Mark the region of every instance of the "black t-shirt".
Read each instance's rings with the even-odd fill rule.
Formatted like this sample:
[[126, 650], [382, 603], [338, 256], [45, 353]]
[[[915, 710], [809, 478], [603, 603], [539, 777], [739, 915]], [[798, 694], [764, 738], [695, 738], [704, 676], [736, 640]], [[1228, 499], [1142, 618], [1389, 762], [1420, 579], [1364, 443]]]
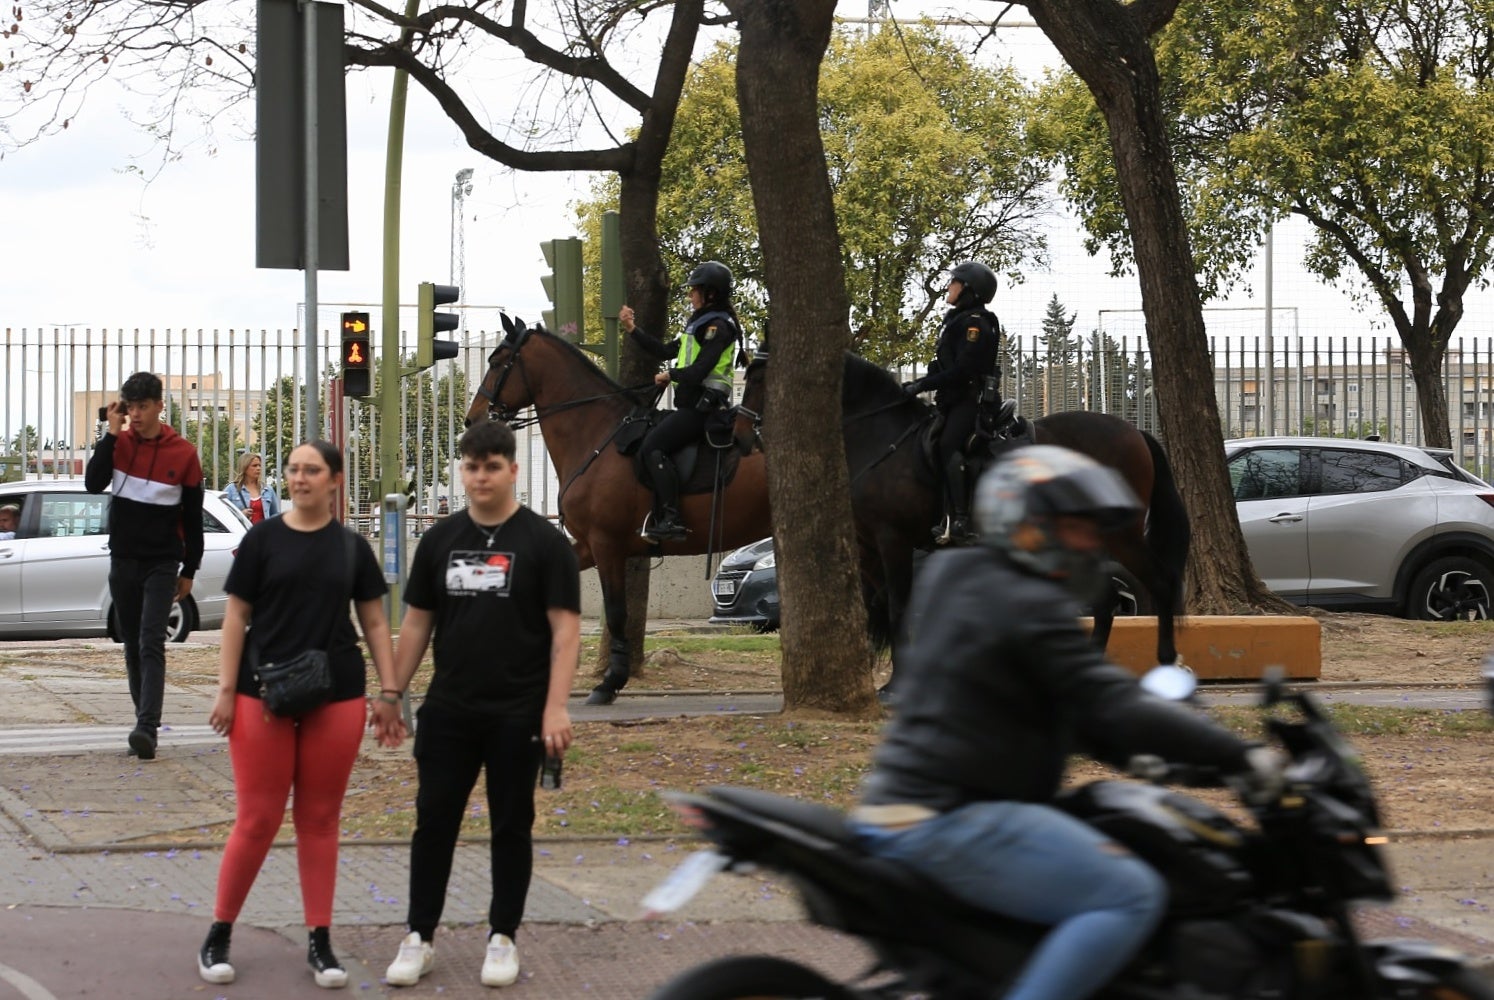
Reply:
[[522, 506], [489, 537], [464, 510], [437, 523], [420, 538], [403, 598], [409, 606], [434, 612], [434, 675], [425, 700], [455, 711], [537, 719], [542, 713], [549, 685], [552, 634], [547, 612], [552, 609], [580, 612], [580, 584], [577, 558], [563, 534], [543, 517]]
[[[257, 644], [260, 663], [280, 661], [313, 648], [328, 651], [333, 681], [333, 701], [364, 696], [366, 667], [347, 601], [350, 589], [354, 601], [376, 600], [387, 592], [381, 568], [369, 544], [336, 521], [310, 533], [293, 529], [279, 516], [254, 525], [244, 536], [225, 583], [225, 591], [252, 604], [251, 627], [240, 664], [237, 692], [259, 697], [258, 681], [248, 662], [249, 642]], [[355, 552], [355, 583], [348, 586], [346, 545], [352, 544]]]

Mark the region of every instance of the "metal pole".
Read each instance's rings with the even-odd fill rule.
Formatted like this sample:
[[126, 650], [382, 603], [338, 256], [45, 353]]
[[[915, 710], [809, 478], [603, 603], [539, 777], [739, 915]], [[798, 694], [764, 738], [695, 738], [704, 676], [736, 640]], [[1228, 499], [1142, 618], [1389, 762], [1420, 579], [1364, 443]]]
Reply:
[[[400, 217], [403, 139], [405, 127], [408, 72], [396, 68], [393, 82], [386, 153], [386, 175], [383, 235], [382, 329], [379, 363], [378, 408], [378, 478], [372, 495], [378, 497], [403, 492], [399, 480], [402, 468], [400, 450], [402, 436], [398, 432], [401, 379], [400, 371], [399, 282]], [[391, 627], [398, 629], [401, 617], [399, 586], [394, 584], [388, 597], [386, 608]], [[405, 19], [413, 19], [418, 13], [420, 0], [406, 0]], [[412, 36], [411, 28], [401, 30], [400, 45], [407, 48]]]
[[1273, 303], [1274, 241], [1273, 237], [1274, 227], [1268, 225], [1265, 235], [1264, 258], [1264, 302], [1265, 312], [1264, 335], [1266, 358], [1266, 370], [1264, 400], [1267, 419], [1267, 434], [1274, 436], [1276, 432], [1274, 378], [1273, 323], [1274, 314]]
[[305, 153], [305, 310], [304, 333], [306, 375], [305, 384], [308, 439], [323, 437], [319, 408], [319, 359], [317, 331], [319, 224], [318, 150], [316, 20], [311, 2], [301, 2], [300, 7], [304, 25], [304, 55]]

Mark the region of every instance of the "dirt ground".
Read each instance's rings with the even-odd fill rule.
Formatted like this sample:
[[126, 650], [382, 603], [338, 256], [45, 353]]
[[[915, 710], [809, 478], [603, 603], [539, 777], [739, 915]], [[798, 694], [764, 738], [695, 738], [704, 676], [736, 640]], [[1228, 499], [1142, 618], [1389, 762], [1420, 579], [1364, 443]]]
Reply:
[[[540, 794], [537, 833], [620, 837], [683, 832], [656, 793], [719, 784], [742, 784], [842, 805], [851, 800], [877, 738], [877, 724], [743, 715], [708, 718], [657, 718], [625, 723], [581, 723], [566, 765], [563, 790]], [[1350, 737], [1380, 794], [1385, 828], [1436, 832], [1494, 828], [1494, 722], [1482, 714], [1454, 721], [1444, 714], [1379, 712], [1359, 719], [1360, 733]], [[1494, 622], [1435, 624], [1356, 614], [1322, 614], [1322, 682], [1477, 684], [1481, 659], [1494, 645]], [[779, 689], [777, 652], [698, 653], [699, 640], [681, 635], [676, 648], [667, 636], [658, 637], [645, 665], [627, 690], [705, 690], [736, 693]], [[346, 835], [357, 838], [407, 837], [413, 820], [415, 773], [407, 748], [386, 751], [368, 743], [355, 771], [345, 809]], [[186, 647], [169, 651], [170, 670], [176, 683], [213, 683], [217, 651]], [[68, 650], [67, 661], [120, 668], [117, 650], [101, 646], [89, 651]], [[471, 803], [467, 832], [485, 833], [486, 809], [479, 789]], [[595, 658], [593, 638], [586, 652], [578, 691], [595, 682], [586, 669]], [[1090, 780], [1104, 773], [1097, 765], [1078, 763], [1073, 780]], [[191, 837], [226, 835], [226, 827], [190, 830]], [[1229, 722], [1251, 728], [1254, 721], [1236, 711]], [[1216, 804], [1227, 804], [1226, 794], [1205, 793]]]

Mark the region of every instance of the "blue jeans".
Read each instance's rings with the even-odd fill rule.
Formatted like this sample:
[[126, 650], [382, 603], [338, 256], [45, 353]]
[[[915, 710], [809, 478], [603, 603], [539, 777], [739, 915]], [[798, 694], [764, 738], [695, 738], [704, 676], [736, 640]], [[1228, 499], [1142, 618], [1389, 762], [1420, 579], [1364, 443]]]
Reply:
[[165, 643], [167, 624], [176, 589], [180, 566], [178, 562], [113, 557], [111, 561], [109, 582], [119, 634], [124, 650], [130, 694], [136, 710], [137, 727], [155, 734], [161, 721], [165, 676]]
[[985, 802], [971, 804], [900, 831], [860, 824], [855, 827], [867, 851], [918, 871], [967, 904], [1008, 917], [1052, 927], [1006, 995], [1006, 1000], [1084, 1000], [1108, 982], [1143, 945], [1163, 915], [1166, 903], [1166, 884], [1156, 871], [1093, 828], [1051, 807], [1018, 802]]

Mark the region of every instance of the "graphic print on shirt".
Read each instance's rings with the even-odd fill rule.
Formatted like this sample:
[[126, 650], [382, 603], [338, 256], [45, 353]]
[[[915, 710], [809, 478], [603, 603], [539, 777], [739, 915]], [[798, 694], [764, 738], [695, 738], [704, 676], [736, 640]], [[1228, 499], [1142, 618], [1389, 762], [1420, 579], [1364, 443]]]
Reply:
[[449, 554], [446, 572], [446, 591], [453, 596], [483, 593], [507, 596], [510, 591], [511, 572], [514, 554], [510, 552], [495, 552], [484, 550], [454, 550]]

